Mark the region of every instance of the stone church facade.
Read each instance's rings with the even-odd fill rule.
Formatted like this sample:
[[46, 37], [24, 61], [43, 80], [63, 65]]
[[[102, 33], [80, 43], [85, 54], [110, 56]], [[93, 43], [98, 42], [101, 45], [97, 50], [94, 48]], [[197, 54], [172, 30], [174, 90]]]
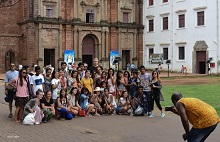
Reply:
[[91, 66], [93, 58], [98, 57], [101, 65], [105, 68], [109, 68], [109, 54], [111, 50], [118, 50], [119, 54], [122, 59], [120, 62], [120, 68], [126, 68], [126, 63], [133, 63], [137, 66], [143, 64], [143, 30], [144, 28], [142, 19], [143, 11], [143, 0], [0, 0], [0, 52], [0, 71], [4, 71], [8, 69], [12, 61], [18, 64], [28, 65], [37, 64], [42, 67], [51, 63], [57, 69], [64, 57], [64, 50], [74, 50], [75, 54], [75, 62], [88, 62]]

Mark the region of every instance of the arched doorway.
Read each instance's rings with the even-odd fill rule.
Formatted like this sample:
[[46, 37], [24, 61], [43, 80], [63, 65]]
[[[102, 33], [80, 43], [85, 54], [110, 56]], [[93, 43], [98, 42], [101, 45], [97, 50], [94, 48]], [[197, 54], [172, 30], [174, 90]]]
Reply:
[[10, 69], [10, 67], [11, 63], [15, 63], [15, 56], [14, 52], [10, 51], [8, 51], [5, 55], [5, 69], [6, 71]]
[[83, 63], [87, 63], [89, 67], [92, 66], [93, 57], [94, 59], [96, 55], [95, 45], [96, 47], [97, 38], [93, 35], [87, 35], [83, 38], [82, 45], [83, 43], [82, 48], [82, 61]]

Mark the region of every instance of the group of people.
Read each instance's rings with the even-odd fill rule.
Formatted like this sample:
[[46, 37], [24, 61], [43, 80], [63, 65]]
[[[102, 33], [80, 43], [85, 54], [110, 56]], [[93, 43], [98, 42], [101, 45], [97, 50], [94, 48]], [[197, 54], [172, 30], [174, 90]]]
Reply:
[[35, 66], [33, 72], [28, 66], [24, 66], [18, 71], [15, 70], [15, 64], [11, 63], [11, 69], [6, 73], [5, 82], [5, 92], [9, 105], [9, 109], [10, 113], [8, 117], [13, 117], [12, 110], [12, 103], [14, 99], [16, 108], [14, 115], [14, 121], [19, 122], [26, 117], [28, 113], [36, 112], [36, 124], [40, 124], [42, 122], [48, 122], [54, 114], [61, 119], [71, 119], [75, 116], [78, 115], [80, 110], [85, 110], [87, 116], [107, 114], [114, 114], [147, 115], [150, 117], [154, 117], [153, 113], [154, 101], [161, 111], [161, 117], [165, 117], [160, 104], [161, 97], [162, 95], [160, 91], [162, 87], [161, 80], [157, 71], [153, 71], [152, 74], [147, 73], [144, 66], [140, 66], [139, 70], [134, 68], [131, 73], [128, 71], [122, 71], [120, 70], [116, 72], [111, 68], [106, 71], [99, 65], [97, 57], [93, 61], [93, 65], [89, 69], [87, 63], [79, 63], [77, 67], [67, 70], [67, 63], [63, 62], [61, 63], [61, 67], [57, 70], [48, 65], [43, 74], [40, 66]]
[[[19, 122], [25, 118], [29, 114], [35, 112], [35, 124], [47, 123], [53, 116], [55, 116], [62, 120], [70, 120], [79, 114], [81, 110], [84, 110], [86, 116], [107, 114], [136, 115], [148, 115], [149, 117], [153, 117], [154, 101], [161, 112], [161, 117], [165, 117], [165, 115], [159, 101], [163, 100], [162, 92], [161, 94], [162, 83], [157, 70], [153, 71], [151, 74], [147, 73], [146, 69], [143, 65], [137, 69], [133, 69], [132, 72], [126, 71], [118, 71], [116, 72], [111, 68], [106, 71], [99, 65], [97, 57], [93, 61], [93, 65], [89, 69], [87, 63], [80, 63], [75, 67], [70, 70], [67, 70], [67, 65], [64, 61], [58, 70], [47, 67], [44, 74], [41, 72], [41, 68], [37, 65], [32, 72], [28, 66], [23, 66], [23, 68], [18, 71], [15, 70], [15, 64], [11, 63], [11, 69], [6, 73], [5, 80], [5, 92], [9, 106], [10, 113], [8, 117], [13, 118], [12, 109], [12, 103], [14, 99], [16, 108], [14, 115], [14, 121]], [[198, 141], [204, 141], [216, 127], [219, 121], [219, 118], [214, 108], [198, 99], [190, 98], [183, 98], [180, 93], [174, 93], [171, 98], [174, 106], [171, 111], [176, 114], [180, 115], [184, 128], [186, 132], [183, 136], [184, 139], [192, 142]], [[190, 131], [188, 121], [193, 124], [193, 128]]]

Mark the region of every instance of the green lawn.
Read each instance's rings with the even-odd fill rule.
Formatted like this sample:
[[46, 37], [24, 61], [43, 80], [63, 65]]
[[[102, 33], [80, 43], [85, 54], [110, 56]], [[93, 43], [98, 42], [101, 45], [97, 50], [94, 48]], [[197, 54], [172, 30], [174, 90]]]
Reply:
[[200, 99], [204, 101], [214, 107], [217, 111], [220, 116], [220, 84], [214, 84], [208, 85], [210, 84], [206, 84], [204, 85], [185, 85], [167, 86], [163, 86], [162, 91], [162, 93], [164, 97], [165, 101], [161, 103], [164, 106], [168, 106], [173, 105], [171, 99], [170, 100], [172, 93], [176, 92], [180, 92], [185, 97], [192, 97]]

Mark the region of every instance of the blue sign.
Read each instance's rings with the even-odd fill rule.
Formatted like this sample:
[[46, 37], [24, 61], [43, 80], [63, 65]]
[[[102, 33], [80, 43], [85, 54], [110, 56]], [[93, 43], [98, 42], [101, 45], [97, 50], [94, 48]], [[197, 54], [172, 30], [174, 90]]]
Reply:
[[73, 64], [74, 62], [74, 50], [65, 50], [64, 53], [64, 61], [68, 64]]
[[110, 53], [110, 68], [113, 68], [114, 70], [118, 70], [118, 62], [116, 63], [115, 61], [117, 56], [118, 58], [119, 56], [119, 52], [116, 50], [111, 50]]

